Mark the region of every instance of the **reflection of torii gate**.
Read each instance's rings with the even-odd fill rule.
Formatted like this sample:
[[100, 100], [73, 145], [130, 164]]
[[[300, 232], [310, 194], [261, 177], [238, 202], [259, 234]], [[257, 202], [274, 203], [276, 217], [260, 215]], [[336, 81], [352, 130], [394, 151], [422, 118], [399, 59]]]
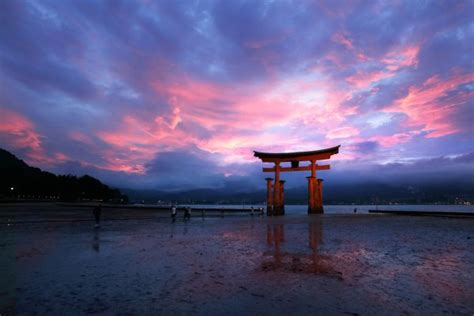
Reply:
[[290, 250], [294, 247], [289, 246], [285, 247], [285, 229], [284, 224], [279, 224], [267, 225], [267, 245], [273, 249], [264, 252], [264, 260], [261, 264], [262, 271], [278, 271], [302, 273], [318, 274], [340, 279], [342, 278], [342, 273], [335, 269], [334, 261], [338, 261], [336, 257], [319, 253], [319, 248], [323, 243], [323, 231], [322, 222], [311, 222], [308, 228], [309, 236], [309, 247], [312, 253], [300, 252], [289, 252], [284, 249]]
[[[263, 168], [263, 172], [275, 172], [275, 179], [271, 178], [266, 178], [267, 182], [267, 215], [284, 215], [284, 181], [280, 179], [280, 172], [299, 171], [311, 171], [311, 176], [307, 177], [308, 181], [308, 214], [319, 213], [323, 213], [322, 192], [322, 179], [317, 179], [316, 170], [329, 170], [331, 165], [318, 165], [316, 161], [329, 159], [334, 154], [339, 152], [340, 145], [335, 147], [320, 150], [304, 152], [280, 153], [267, 153], [254, 151], [254, 156], [259, 158], [264, 162], [268, 162], [276, 164], [273, 168]], [[299, 166], [299, 161], [308, 161], [311, 163], [306, 166]], [[284, 162], [290, 162], [292, 167], [283, 167], [279, 165]], [[274, 185], [272, 180], [275, 180]]]

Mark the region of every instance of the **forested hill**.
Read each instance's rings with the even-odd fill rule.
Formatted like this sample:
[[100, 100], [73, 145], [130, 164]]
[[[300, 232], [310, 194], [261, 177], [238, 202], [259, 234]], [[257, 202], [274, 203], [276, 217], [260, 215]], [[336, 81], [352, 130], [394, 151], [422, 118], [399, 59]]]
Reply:
[[38, 168], [31, 167], [11, 153], [5, 150], [0, 148], [0, 198], [31, 199], [51, 199], [71, 201], [82, 200], [88, 200], [120, 201], [126, 199], [118, 189], [113, 189], [102, 183], [98, 180], [90, 176], [86, 175], [79, 177], [72, 175], [56, 175], [52, 173], [43, 171]]

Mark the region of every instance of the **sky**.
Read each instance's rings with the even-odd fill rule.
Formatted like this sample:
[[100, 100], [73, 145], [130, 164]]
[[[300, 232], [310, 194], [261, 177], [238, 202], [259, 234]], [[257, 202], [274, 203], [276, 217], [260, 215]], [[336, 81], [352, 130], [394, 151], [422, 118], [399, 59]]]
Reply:
[[[60, 1], [6, 0], [0, 3], [0, 146], [32, 165], [55, 173], [90, 174], [116, 187], [169, 190], [227, 187], [256, 189], [265, 185], [261, 162], [253, 156], [253, 150], [273, 152], [306, 151], [341, 145], [339, 154], [320, 164], [331, 163], [331, 170], [319, 172], [318, 177], [334, 182], [381, 181], [409, 182], [414, 179], [441, 182], [448, 177], [474, 177], [474, 44], [474, 1], [272, 1], [264, 0], [242, 1]], [[304, 173], [283, 174], [290, 186], [305, 185]]]

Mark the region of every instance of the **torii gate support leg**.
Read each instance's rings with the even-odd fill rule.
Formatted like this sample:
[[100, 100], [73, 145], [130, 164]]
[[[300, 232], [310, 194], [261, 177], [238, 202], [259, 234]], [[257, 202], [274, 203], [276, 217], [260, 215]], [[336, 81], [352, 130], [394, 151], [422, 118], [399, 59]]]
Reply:
[[320, 213], [320, 214], [324, 213], [323, 208], [322, 190], [323, 180], [321, 179], [315, 179], [314, 195], [315, 197], [314, 213]]
[[314, 196], [315, 190], [314, 191], [315, 183], [315, 178], [312, 176], [308, 177], [307, 176], [308, 182], [308, 214], [311, 214], [315, 213], [315, 194]]
[[280, 195], [280, 214], [277, 215], [284, 215], [285, 211], [284, 196], [284, 185], [285, 181], [284, 180], [280, 180], [280, 191], [279, 189]]
[[264, 179], [267, 181], [267, 214], [268, 216], [273, 215], [273, 178], [268, 178]]
[[283, 215], [282, 204], [280, 187], [281, 189], [280, 172], [280, 163], [276, 161], [275, 166], [275, 180], [273, 194], [273, 211], [272, 215]]

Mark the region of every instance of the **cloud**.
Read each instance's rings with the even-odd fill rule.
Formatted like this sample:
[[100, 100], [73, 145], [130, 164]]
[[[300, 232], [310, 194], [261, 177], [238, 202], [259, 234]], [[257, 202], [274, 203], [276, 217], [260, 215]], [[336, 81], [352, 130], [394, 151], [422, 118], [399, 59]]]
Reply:
[[343, 128], [339, 128], [329, 131], [326, 135], [327, 138], [332, 139], [348, 138], [356, 136], [359, 134], [359, 130], [353, 127], [341, 127]]
[[[403, 1], [393, 4], [374, 2], [355, 3], [264, 1], [254, 3], [237, 1], [159, 2], [137, 1], [91, 3], [65, 0], [61, 1], [0, 2], [2, 25], [0, 29], [0, 103], [2, 114], [0, 145], [43, 168], [65, 172], [93, 172], [114, 184], [153, 187], [191, 187], [223, 185], [231, 181], [256, 185], [263, 175], [251, 151], [300, 151], [342, 145], [340, 154], [334, 160], [334, 166], [347, 171], [363, 160], [376, 171], [377, 166], [446, 155], [463, 155], [473, 151], [472, 132], [473, 69], [472, 64], [472, 3], [423, 2]], [[186, 174], [204, 171], [190, 180]], [[185, 170], [174, 168], [175, 159]], [[169, 170], [160, 169], [160, 165], [167, 165]]]
[[450, 120], [457, 111], [459, 106], [472, 100], [474, 93], [471, 89], [462, 86], [473, 82], [473, 77], [472, 73], [465, 73], [454, 70], [447, 79], [442, 79], [437, 75], [429, 78], [420, 85], [410, 87], [407, 95], [395, 101], [391, 106], [384, 109], [387, 112], [398, 112], [403, 113], [408, 117], [407, 125], [417, 125], [422, 126], [422, 131], [427, 132], [426, 137], [431, 138], [436, 137], [440, 137], [459, 132], [459, 129], [456, 123]]
[[209, 187], [222, 187], [222, 182], [225, 177], [223, 170], [220, 170], [219, 162], [216, 156], [195, 148], [179, 151], [162, 152], [156, 155], [153, 159], [146, 163], [146, 172], [148, 177], [156, 177], [156, 185], [162, 187], [169, 189]]
[[364, 155], [369, 154], [376, 151], [379, 147], [380, 146], [378, 142], [376, 141], [364, 141], [366, 142], [362, 142], [353, 144], [351, 149], [355, 151], [362, 152], [363, 154]]
[[42, 140], [42, 136], [37, 132], [33, 123], [27, 118], [19, 113], [6, 109], [0, 108], [0, 142], [6, 147], [15, 149], [22, 153], [27, 162], [37, 165], [46, 166], [56, 163], [60, 163], [69, 159], [67, 155], [61, 152], [54, 152], [46, 153], [43, 147]]
[[4, 137], [5, 141], [9, 142], [13, 147], [24, 148], [29, 148], [33, 150], [37, 150], [41, 148], [41, 143], [40, 136], [35, 132], [33, 123], [29, 120], [20, 114], [10, 110], [0, 108], [0, 116], [1, 118], [0, 131]]

